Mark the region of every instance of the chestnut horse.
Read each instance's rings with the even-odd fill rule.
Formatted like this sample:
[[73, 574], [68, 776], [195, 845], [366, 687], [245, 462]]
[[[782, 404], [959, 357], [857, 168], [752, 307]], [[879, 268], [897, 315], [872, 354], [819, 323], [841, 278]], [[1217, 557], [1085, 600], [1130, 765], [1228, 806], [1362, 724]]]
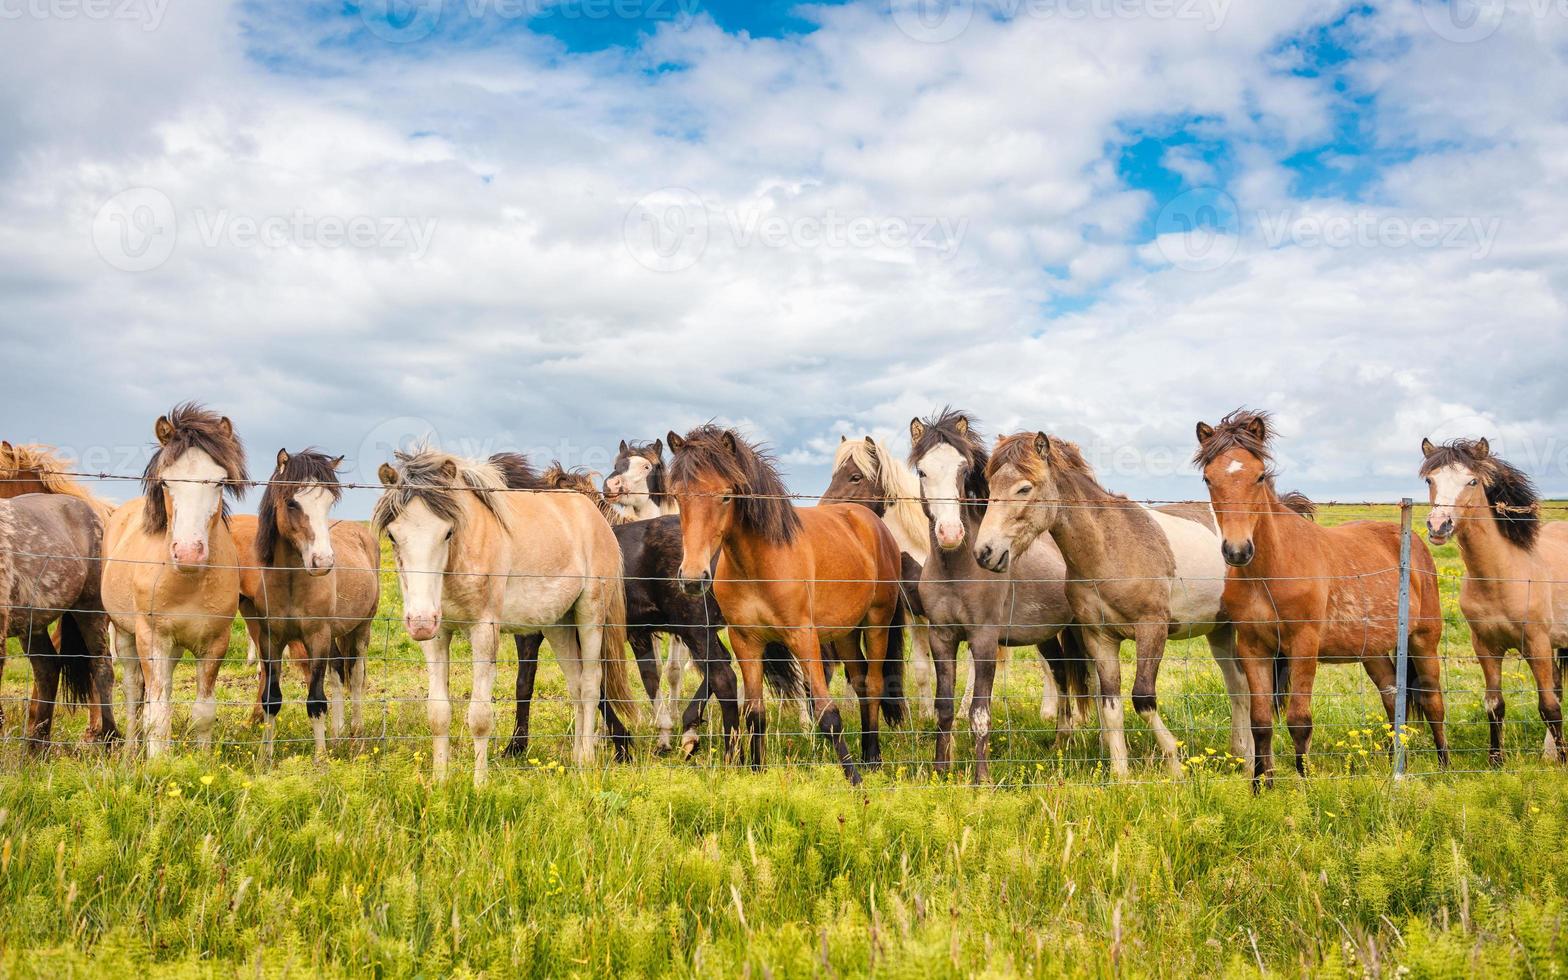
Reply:
[[[1201, 468], [1220, 531], [1222, 554], [1229, 566], [1222, 602], [1235, 627], [1237, 652], [1249, 683], [1254, 756], [1253, 782], [1273, 781], [1272, 715], [1276, 658], [1285, 658], [1289, 689], [1286, 718], [1294, 746], [1297, 772], [1304, 775], [1312, 731], [1311, 694], [1318, 663], [1361, 663], [1378, 690], [1390, 721], [1394, 721], [1397, 671], [1400, 528], [1388, 522], [1359, 521], [1323, 528], [1300, 512], [1299, 494], [1283, 500], [1274, 487], [1269, 414], [1237, 409], [1215, 426], [1198, 422], [1196, 464]], [[1434, 561], [1423, 542], [1411, 540], [1409, 652], [1411, 707], [1427, 718], [1442, 766], [1448, 765], [1439, 647], [1443, 623]]]
[[672, 486], [679, 505], [683, 544], [680, 576], [687, 591], [698, 596], [710, 587], [729, 626], [729, 639], [742, 671], [752, 767], [763, 765], [765, 722], [763, 699], [763, 655], [769, 641], [782, 642], [802, 667], [818, 728], [831, 743], [848, 779], [857, 785], [862, 779], [844, 740], [842, 719], [825, 682], [821, 644], [830, 643], [860, 701], [862, 758], [870, 766], [880, 765], [879, 720], [884, 712], [892, 725], [903, 719], [901, 565], [899, 548], [884, 523], [865, 507], [847, 503], [795, 509], [770, 457], [729, 429], [704, 424], [683, 437], [670, 432]]
[[1467, 571], [1460, 588], [1460, 607], [1470, 627], [1472, 646], [1483, 671], [1490, 740], [1489, 759], [1495, 765], [1502, 762], [1502, 730], [1505, 707], [1501, 687], [1502, 662], [1508, 650], [1518, 650], [1529, 665], [1537, 685], [1539, 710], [1547, 731], [1542, 754], [1549, 760], [1564, 758], [1561, 725], [1562, 667], [1568, 656], [1568, 522], [1540, 522], [1538, 496], [1528, 476], [1492, 453], [1485, 439], [1458, 440], [1439, 446], [1423, 439], [1421, 473], [1428, 485], [1432, 509], [1426, 521], [1431, 542], [1438, 545], [1455, 538]]
[[172, 689], [174, 668], [183, 650], [189, 649], [199, 660], [198, 693], [191, 714], [201, 749], [210, 748], [216, 710], [215, 685], [238, 606], [239, 584], [236, 549], [227, 526], [225, 497], [241, 495], [247, 485], [244, 450], [229, 420], [194, 403], [184, 403], [156, 421], [155, 432], [159, 444], [143, 474], [144, 497], [122, 505], [110, 516], [105, 533], [104, 605], [115, 628], [125, 696], [127, 748], [135, 752], [140, 733], [144, 691], [147, 709], [146, 753], [154, 757], [168, 747], [172, 725]]

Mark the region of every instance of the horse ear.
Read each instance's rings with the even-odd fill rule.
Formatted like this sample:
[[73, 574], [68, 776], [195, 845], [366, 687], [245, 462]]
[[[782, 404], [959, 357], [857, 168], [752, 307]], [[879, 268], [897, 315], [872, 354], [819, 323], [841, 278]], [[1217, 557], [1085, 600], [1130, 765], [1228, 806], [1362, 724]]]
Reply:
[[685, 448], [686, 441], [673, 430], [671, 430], [667, 433], [666, 440], [672, 453], [679, 452]]
[[383, 462], [378, 469], [378, 477], [383, 484], [390, 487], [396, 485], [398, 481], [398, 476], [397, 472], [389, 463]]
[[663, 457], [664, 444], [662, 440], [656, 439], [653, 445], [653, 451], [656, 457]]
[[867, 435], [864, 440], [868, 451], [873, 458], [877, 457], [879, 447], [871, 436]]
[[924, 423], [918, 418], [912, 418], [910, 424], [910, 432], [912, 443], [918, 443], [923, 436], [925, 429]]
[[455, 481], [458, 476], [458, 466], [454, 460], [448, 458], [442, 464], [440, 468], [440, 472], [443, 478], [449, 481]]
[[224, 437], [233, 437], [233, 428], [231, 420], [225, 416], [220, 418], [219, 425]]
[[1034, 445], [1035, 450], [1042, 459], [1047, 457], [1050, 449], [1050, 436], [1043, 432], [1037, 432], [1035, 436]]
[[1259, 416], [1255, 416], [1246, 422], [1246, 427], [1250, 434], [1260, 443], [1266, 441], [1268, 434], [1267, 425], [1264, 419]]
[[739, 456], [739, 447], [737, 437], [733, 430], [726, 429], [723, 435], [723, 441], [726, 448], [731, 454]]
[[277, 471], [281, 472], [284, 469], [290, 458], [289, 454], [284, 448], [280, 448], [277, 455], [276, 462]]
[[331, 460], [331, 465], [334, 470], [335, 471], [339, 470], [346, 456], [341, 455]]
[[1206, 422], [1200, 421], [1196, 425], [1196, 433], [1197, 439], [1200, 445], [1205, 444], [1213, 437], [1215, 431], [1213, 427]]
[[1423, 438], [1421, 445], [1421, 450], [1424, 457], [1429, 457], [1435, 453], [1437, 448], [1429, 438]]
[[619, 446], [619, 452], [623, 454], [628, 452], [629, 448], [627, 441], [625, 439], [621, 439]]
[[967, 436], [969, 427], [968, 419], [960, 414], [955, 423], [955, 430], [961, 435]]
[[1489, 442], [1487, 438], [1483, 437], [1478, 439], [1475, 445], [1475, 454], [1480, 458], [1486, 458], [1489, 454]]
[[847, 435], [841, 434], [841, 444], [847, 442]]
[[160, 416], [155, 424], [155, 435], [160, 445], [166, 445], [174, 434], [174, 428], [169, 420], [166, 416]]

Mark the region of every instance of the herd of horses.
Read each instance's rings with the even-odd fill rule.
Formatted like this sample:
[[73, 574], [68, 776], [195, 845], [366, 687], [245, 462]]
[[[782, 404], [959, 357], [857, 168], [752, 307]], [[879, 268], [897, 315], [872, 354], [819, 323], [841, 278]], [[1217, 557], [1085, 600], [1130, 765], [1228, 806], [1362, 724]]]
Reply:
[[[628, 643], [653, 707], [660, 749], [694, 751], [709, 701], [717, 701], [727, 757], [764, 765], [765, 689], [797, 702], [853, 783], [881, 761], [880, 726], [904, 721], [906, 632], [917, 712], [936, 721], [935, 769], [953, 767], [955, 708], [969, 717], [977, 781], [988, 780], [991, 707], [997, 665], [1010, 648], [1035, 648], [1048, 671], [1041, 711], [1063, 740], [1095, 712], [1112, 773], [1128, 773], [1120, 644], [1136, 648], [1132, 699], [1172, 774], [1181, 772], [1179, 745], [1158, 711], [1158, 675], [1167, 641], [1205, 636], [1231, 703], [1230, 749], [1260, 784], [1273, 779], [1272, 728], [1282, 712], [1303, 774], [1312, 738], [1312, 692], [1318, 663], [1361, 663], [1395, 721], [1402, 541], [1399, 525], [1375, 520], [1320, 526], [1307, 499], [1276, 489], [1270, 416], [1242, 409], [1197, 430], [1196, 455], [1209, 501], [1152, 507], [1105, 489], [1074, 443], [1042, 432], [1016, 432], [987, 445], [971, 415], [948, 409], [911, 422], [907, 464], [871, 438], [841, 440], [821, 504], [798, 508], [768, 453], [733, 430], [710, 424], [650, 442], [623, 442], [608, 479], [555, 465], [541, 472], [519, 453], [465, 460], [429, 446], [398, 453], [378, 469], [382, 491], [369, 524], [332, 520], [342, 456], [280, 450], [254, 517], [228, 512], [249, 485], [244, 448], [229, 419], [190, 402], [159, 418], [140, 498], [114, 508], [89, 494], [46, 447], [0, 445], [0, 636], [18, 638], [35, 671], [25, 731], [32, 746], [47, 746], [60, 693], [89, 707], [87, 739], [157, 755], [171, 742], [174, 670], [186, 650], [198, 661], [192, 728], [204, 749], [212, 740], [216, 681], [236, 614], [243, 617], [256, 661], [263, 758], [270, 758], [286, 664], [303, 669], [316, 752], [362, 721], [367, 652], [380, 597], [380, 536], [391, 544], [406, 630], [425, 655], [434, 774], [444, 778], [450, 764], [452, 639], [466, 634], [474, 665], [468, 712], [476, 785], [487, 777], [498, 647], [511, 633], [518, 656], [515, 727], [506, 753], [524, 755], [541, 642], [547, 639], [564, 674], [573, 708], [573, 761], [593, 763], [600, 719], [618, 759], [629, 758], [638, 711], [624, 655]], [[1562, 758], [1561, 681], [1568, 648], [1568, 522], [1543, 522], [1532, 481], [1476, 439], [1422, 445], [1432, 543], [1456, 540], [1467, 569], [1459, 599], [1485, 679], [1491, 761], [1502, 761], [1502, 658], [1516, 649], [1534, 672], [1548, 758]], [[1418, 536], [1410, 540], [1408, 634], [1410, 708], [1427, 721], [1441, 765], [1449, 763], [1438, 647], [1443, 625], [1433, 558]], [[829, 684], [841, 668], [861, 711], [858, 764]], [[972, 651], [964, 704], [954, 705], [959, 644]], [[680, 684], [689, 664], [701, 679], [676, 724]], [[123, 733], [115, 721], [115, 668], [122, 686]]]

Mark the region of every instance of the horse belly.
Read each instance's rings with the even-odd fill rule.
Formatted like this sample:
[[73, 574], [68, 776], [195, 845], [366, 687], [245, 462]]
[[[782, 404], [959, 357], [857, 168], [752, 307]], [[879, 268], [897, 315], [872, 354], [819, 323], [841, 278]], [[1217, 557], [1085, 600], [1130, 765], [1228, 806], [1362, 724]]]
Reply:
[[1168, 611], [1171, 638], [1180, 639], [1207, 634], [1222, 617], [1227, 570], [1221, 551], [1219, 536], [1196, 522], [1150, 509], [1149, 514], [1165, 535], [1174, 561], [1174, 574], [1169, 583]]
[[576, 578], [526, 576], [509, 580], [505, 589], [500, 619], [502, 623], [514, 625], [545, 626], [562, 622], [583, 592], [583, 580]]

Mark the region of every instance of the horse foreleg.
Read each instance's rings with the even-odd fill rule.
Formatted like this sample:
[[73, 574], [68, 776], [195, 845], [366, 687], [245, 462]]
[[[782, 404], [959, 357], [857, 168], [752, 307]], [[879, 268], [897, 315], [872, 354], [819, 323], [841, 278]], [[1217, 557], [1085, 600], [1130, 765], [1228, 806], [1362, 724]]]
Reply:
[[427, 665], [427, 717], [432, 733], [432, 762], [434, 779], [438, 782], [444, 781], [448, 772], [450, 756], [450, 738], [451, 706], [449, 690], [449, 654], [452, 634], [443, 629], [433, 639], [419, 642]]
[[1480, 665], [1484, 681], [1484, 703], [1487, 714], [1489, 734], [1488, 762], [1494, 767], [1502, 765], [1503, 759], [1503, 726], [1506, 710], [1501, 681], [1504, 655], [1504, 650], [1484, 640], [1476, 633], [1472, 631], [1472, 647]]
[[226, 629], [209, 641], [198, 662], [197, 695], [192, 707], [192, 721], [200, 751], [209, 752], [213, 744], [213, 732], [216, 715], [216, 684], [219, 671], [227, 652], [229, 640], [228, 630]]
[[[810, 695], [813, 716], [817, 719], [818, 730], [830, 743], [851, 784], [857, 785], [863, 780], [854, 763], [843, 735], [843, 722], [838, 708], [831, 699], [823, 670], [822, 649], [816, 627], [808, 623], [788, 630], [788, 645], [802, 666]], [[845, 662], [846, 673], [850, 670], [850, 662]]]
[[1042, 677], [1042, 691], [1039, 712], [1041, 722], [1053, 722], [1058, 714], [1062, 696], [1057, 686], [1050, 664], [1050, 656], [1047, 651], [1053, 646], [1061, 650], [1059, 639], [1054, 638], [1047, 643], [1037, 645], [1036, 650], [1041, 655]]
[[830, 644], [835, 656], [845, 666], [846, 678], [856, 699], [861, 721], [861, 761], [870, 766], [877, 748], [873, 732], [872, 700], [868, 695], [868, 663], [862, 652], [861, 629], [857, 629]]
[[106, 614], [78, 614], [77, 619], [91, 657], [89, 689], [89, 736], [101, 744], [109, 744], [120, 737], [114, 716], [114, 672], [112, 630]]
[[515, 717], [514, 730], [504, 754], [508, 756], [521, 757], [526, 755], [529, 736], [531, 705], [536, 679], [539, 655], [543, 640], [542, 634], [514, 634], [514, 643], [518, 659], [518, 669], [515, 686]]
[[1311, 699], [1319, 655], [1320, 635], [1315, 624], [1299, 624], [1294, 633], [1288, 637], [1286, 644], [1290, 689], [1286, 710], [1286, 723], [1292, 737], [1297, 773], [1305, 777], [1307, 759], [1310, 749], [1313, 726]]
[[1556, 761], [1563, 756], [1561, 705], [1554, 678], [1555, 654], [1545, 627], [1533, 624], [1527, 629], [1521, 649], [1521, 653], [1529, 665], [1538, 689], [1538, 704], [1541, 718], [1546, 728], [1543, 756], [1547, 761]]
[[147, 754], [150, 759], [161, 754], [169, 747], [172, 729], [172, 679], [180, 650], [170, 636], [157, 632], [150, 624], [146, 630], [145, 640], [139, 635], [137, 645], [142, 654], [146, 676]]
[[311, 631], [305, 638], [308, 670], [308, 683], [306, 708], [313, 734], [315, 758], [318, 762], [326, 759], [326, 737], [329, 709], [328, 698], [325, 688], [332, 657], [332, 642], [329, 630], [324, 627]]
[[719, 701], [726, 759], [737, 759], [740, 750], [739, 733], [739, 718], [736, 674], [730, 662], [730, 654], [720, 640], [716, 628], [693, 629], [685, 638], [688, 649], [693, 651], [703, 673], [703, 685], [686, 709], [683, 719], [682, 747], [688, 757], [695, 751], [698, 730], [703, 720], [707, 699], [710, 695]]
[[1234, 633], [1230, 626], [1215, 628], [1208, 636], [1210, 651], [1222, 675], [1230, 705], [1231, 719], [1230, 753], [1250, 765], [1252, 761], [1252, 736], [1250, 726], [1249, 692], [1245, 674], [1236, 655]]
[[[495, 623], [479, 623], [470, 626], [469, 633], [472, 656], [472, 686], [467, 719], [474, 746], [475, 765], [473, 778], [474, 786], [479, 787], [485, 783], [488, 773], [489, 738], [494, 725], [493, 691], [496, 672], [496, 662], [499, 633]], [[591, 701], [591, 708], [597, 709], [597, 701]]]
[[1160, 716], [1157, 705], [1157, 679], [1166, 643], [1166, 626], [1164, 622], [1139, 624], [1135, 629], [1137, 656], [1133, 694], [1133, 707], [1151, 729], [1171, 775], [1178, 778], [1184, 773], [1176, 740]]
[[1088, 651], [1098, 682], [1100, 721], [1103, 742], [1110, 760], [1110, 769], [1115, 778], [1124, 778], [1129, 774], [1124, 707], [1121, 698], [1121, 678], [1119, 653], [1120, 639], [1099, 629], [1085, 629], [1080, 634]]
[[1249, 709], [1253, 749], [1253, 788], [1255, 793], [1262, 785], [1272, 786], [1274, 772], [1273, 734], [1275, 685], [1274, 670], [1274, 651], [1270, 646], [1244, 634], [1237, 634], [1236, 639], [1236, 651], [1248, 684], [1249, 696]]
[[63, 663], [46, 633], [33, 633], [23, 639], [24, 650], [32, 666], [33, 684], [27, 716], [26, 735], [29, 751], [36, 753], [46, 750], [49, 744]]
[[931, 719], [936, 716], [935, 692], [934, 688], [936, 673], [931, 644], [929, 621], [923, 618], [916, 618], [910, 623], [911, 645], [911, 657], [910, 666], [916, 693], [917, 710], [922, 718]]
[[937, 727], [934, 767], [939, 772], [947, 772], [952, 765], [954, 742], [954, 686], [956, 678], [956, 653], [959, 641], [955, 632], [949, 627], [931, 626], [928, 631], [931, 653], [935, 675], [935, 688], [934, 705]]
[[764, 749], [766, 725], [763, 685], [763, 660], [765, 644], [750, 633], [731, 627], [728, 633], [735, 658], [740, 667], [744, 689], [746, 723], [749, 746], [750, 765], [755, 770], [760, 770], [764, 763]]
[[140, 748], [144, 679], [143, 668], [139, 658], [136, 636], [134, 632], [114, 626], [116, 642], [114, 655], [119, 662], [120, 673], [126, 713], [125, 746], [128, 756], [134, 757]]
[[665, 634], [664, 643], [666, 653], [662, 670], [662, 681], [657, 695], [656, 716], [658, 735], [658, 747], [661, 752], [668, 752], [672, 745], [675, 709], [680, 696], [685, 666], [692, 658], [684, 643], [677, 635]]
[[996, 657], [999, 638], [994, 630], [971, 634], [968, 641], [974, 678], [969, 700], [969, 716], [975, 744], [975, 768], [974, 779], [977, 785], [990, 781], [990, 764], [989, 741], [991, 726], [991, 705], [996, 669]]

